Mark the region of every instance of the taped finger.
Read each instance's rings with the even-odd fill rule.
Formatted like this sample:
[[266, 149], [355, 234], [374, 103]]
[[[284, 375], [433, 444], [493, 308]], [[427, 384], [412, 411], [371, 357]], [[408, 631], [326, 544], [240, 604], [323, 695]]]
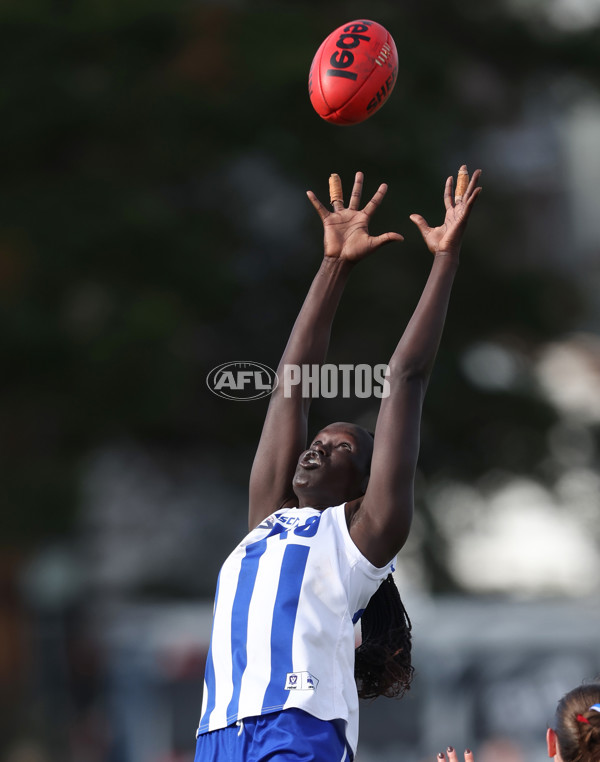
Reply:
[[341, 202], [343, 205], [343, 196], [341, 179], [338, 174], [332, 173], [329, 179], [329, 184], [330, 200], [331, 204], [337, 201]]
[[469, 174], [466, 166], [464, 164], [459, 170], [457, 177], [457, 180], [455, 194], [455, 201], [461, 201], [468, 187], [469, 183]]

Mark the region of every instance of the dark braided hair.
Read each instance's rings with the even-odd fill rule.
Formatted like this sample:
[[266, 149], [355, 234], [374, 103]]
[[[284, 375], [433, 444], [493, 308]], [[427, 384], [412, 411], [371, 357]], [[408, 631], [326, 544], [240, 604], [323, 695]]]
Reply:
[[[360, 698], [371, 699], [381, 696], [392, 698], [401, 697], [409, 690], [414, 672], [411, 660], [412, 636], [411, 637], [412, 624], [404, 607], [398, 590], [391, 574], [389, 574], [371, 598], [361, 617], [362, 644], [355, 650], [355, 678]], [[374, 441], [374, 432], [366, 431], [370, 436]], [[367, 471], [370, 472], [370, 460]]]
[[362, 643], [355, 651], [355, 676], [359, 698], [368, 699], [384, 696], [390, 698], [402, 696], [410, 687], [414, 671], [411, 661], [411, 622], [401, 600], [398, 589], [390, 573], [371, 598], [361, 617]]
[[555, 730], [562, 759], [566, 762], [598, 762], [600, 758], [600, 712], [591, 706], [600, 706], [600, 681], [582, 685], [568, 692], [558, 703], [555, 720]]

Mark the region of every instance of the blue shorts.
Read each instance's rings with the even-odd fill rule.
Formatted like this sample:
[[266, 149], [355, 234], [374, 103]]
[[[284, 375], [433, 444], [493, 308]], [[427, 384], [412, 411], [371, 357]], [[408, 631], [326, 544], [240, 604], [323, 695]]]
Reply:
[[345, 740], [345, 724], [342, 720], [327, 721], [321, 720], [299, 709], [292, 708], [278, 712], [247, 718], [234, 725], [198, 735], [194, 762], [350, 762], [354, 758]]

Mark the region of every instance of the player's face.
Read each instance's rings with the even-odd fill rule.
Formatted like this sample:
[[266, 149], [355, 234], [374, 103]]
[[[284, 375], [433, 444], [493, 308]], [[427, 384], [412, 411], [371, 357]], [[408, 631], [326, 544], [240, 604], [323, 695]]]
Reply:
[[315, 436], [307, 450], [303, 452], [299, 458], [293, 482], [294, 490], [297, 496], [307, 504], [317, 507], [327, 507], [357, 498], [363, 494], [367, 483], [373, 444], [372, 438], [367, 431], [358, 426], [348, 423], [334, 423], [324, 428]]

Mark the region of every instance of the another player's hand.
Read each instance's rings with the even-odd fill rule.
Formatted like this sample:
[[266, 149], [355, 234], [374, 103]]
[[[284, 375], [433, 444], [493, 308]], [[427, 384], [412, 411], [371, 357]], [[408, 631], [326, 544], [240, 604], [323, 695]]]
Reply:
[[[438, 227], [430, 227], [426, 220], [419, 214], [413, 214], [409, 217], [418, 227], [428, 248], [434, 255], [441, 254], [451, 255], [458, 258], [463, 234], [472, 208], [481, 190], [477, 184], [482, 171], [478, 168], [473, 174], [463, 196], [454, 196], [454, 182], [452, 176], [447, 179], [444, 192], [444, 203], [446, 211], [444, 223]], [[466, 166], [462, 165], [461, 170], [466, 171]]]
[[[436, 762], [446, 762], [446, 758], [448, 762], [458, 762], [458, 757], [456, 752], [453, 747], [448, 747], [447, 752], [447, 759], [443, 752], [441, 752], [437, 755]], [[464, 762], [474, 762], [474, 758], [473, 753], [469, 750], [464, 751]]]
[[343, 201], [333, 201], [333, 211], [328, 210], [317, 198], [311, 190], [306, 194], [323, 222], [324, 230], [324, 253], [326, 257], [342, 259], [351, 262], [358, 262], [386, 243], [405, 240], [400, 234], [391, 232], [376, 236], [370, 236], [368, 229], [369, 221], [387, 193], [387, 184], [382, 184], [372, 198], [363, 209], [359, 209], [361, 199], [364, 177], [362, 172], [357, 172], [348, 208], [344, 207]]

